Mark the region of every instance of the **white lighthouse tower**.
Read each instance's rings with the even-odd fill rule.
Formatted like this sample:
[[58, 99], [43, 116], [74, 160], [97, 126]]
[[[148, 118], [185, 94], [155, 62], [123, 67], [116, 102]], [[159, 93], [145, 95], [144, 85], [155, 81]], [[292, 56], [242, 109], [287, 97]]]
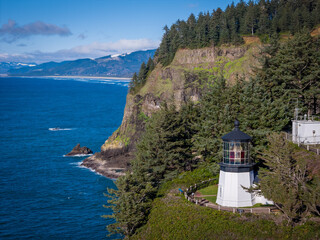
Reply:
[[239, 121], [235, 120], [235, 129], [222, 137], [223, 143], [223, 158], [220, 164], [220, 171], [217, 200], [216, 203], [222, 206], [235, 207], [245, 207], [252, 206], [256, 203], [255, 198], [255, 194], [248, 193], [243, 187], [249, 188], [253, 184], [254, 178], [254, 172], [253, 168], [255, 164], [251, 161], [250, 154], [250, 143], [252, 138], [250, 136], [239, 130]]

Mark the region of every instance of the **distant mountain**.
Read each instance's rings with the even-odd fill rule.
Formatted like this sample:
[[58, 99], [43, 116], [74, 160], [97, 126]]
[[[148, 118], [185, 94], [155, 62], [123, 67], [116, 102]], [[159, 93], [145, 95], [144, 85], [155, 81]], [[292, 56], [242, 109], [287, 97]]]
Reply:
[[98, 76], [121, 77], [132, 77], [133, 73], [139, 71], [141, 63], [148, 61], [149, 57], [153, 57], [156, 50], [148, 50], [144, 51], [139, 51], [118, 55], [111, 55], [95, 59], [80, 59], [72, 61], [66, 61], [58, 63], [56, 62], [49, 62], [41, 64], [35, 66], [18, 68], [10, 69], [7, 73], [11, 76], [73, 76]]
[[0, 62], [0, 74], [3, 74], [7, 73], [10, 69], [16, 69], [24, 67], [33, 67], [37, 65], [38, 64], [32, 63], [26, 63], [10, 62]]

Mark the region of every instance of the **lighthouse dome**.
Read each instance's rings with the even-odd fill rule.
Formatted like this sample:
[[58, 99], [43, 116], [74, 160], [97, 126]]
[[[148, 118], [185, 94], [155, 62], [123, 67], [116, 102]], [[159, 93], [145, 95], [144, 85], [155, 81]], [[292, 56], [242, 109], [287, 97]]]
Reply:
[[226, 142], [247, 142], [251, 141], [252, 137], [241, 131], [240, 132], [239, 126], [240, 124], [238, 120], [235, 120], [234, 124], [235, 126], [234, 130], [228, 133], [222, 137], [222, 140]]

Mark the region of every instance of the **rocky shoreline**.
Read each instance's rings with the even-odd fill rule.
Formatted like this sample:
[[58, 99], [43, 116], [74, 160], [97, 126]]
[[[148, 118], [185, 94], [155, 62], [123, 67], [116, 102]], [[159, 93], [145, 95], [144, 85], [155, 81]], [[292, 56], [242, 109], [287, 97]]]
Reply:
[[125, 172], [129, 170], [129, 162], [132, 158], [132, 154], [128, 153], [114, 156], [105, 156], [102, 151], [102, 153], [99, 152], [85, 159], [81, 164], [81, 166], [88, 168], [108, 178], [112, 178], [114, 179], [119, 177], [125, 175]]

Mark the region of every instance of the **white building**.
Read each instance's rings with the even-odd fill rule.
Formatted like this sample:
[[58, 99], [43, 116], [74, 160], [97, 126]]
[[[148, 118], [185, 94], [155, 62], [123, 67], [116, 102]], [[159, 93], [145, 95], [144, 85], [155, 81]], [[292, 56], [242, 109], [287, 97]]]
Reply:
[[234, 130], [222, 137], [223, 141], [223, 159], [220, 165], [220, 172], [218, 190], [216, 203], [222, 206], [235, 207], [250, 207], [257, 203], [268, 204], [273, 204], [273, 202], [266, 199], [261, 195], [260, 196], [246, 191], [243, 187], [249, 188], [254, 184], [255, 174], [254, 167], [255, 163], [253, 163], [250, 157], [250, 145], [251, 137], [243, 132], [239, 130], [239, 123], [236, 119]]
[[292, 141], [297, 144], [303, 144], [307, 145], [316, 144], [320, 144], [320, 121], [316, 121], [309, 119], [308, 121], [306, 116], [307, 115], [305, 115], [303, 120], [292, 120]]

